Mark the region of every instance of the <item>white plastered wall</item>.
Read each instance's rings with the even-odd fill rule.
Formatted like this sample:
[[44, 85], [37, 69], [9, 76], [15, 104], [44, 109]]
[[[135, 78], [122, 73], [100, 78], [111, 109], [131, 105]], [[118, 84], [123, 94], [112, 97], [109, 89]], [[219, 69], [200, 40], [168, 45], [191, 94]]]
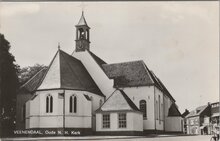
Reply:
[[[164, 130], [164, 114], [163, 116], [164, 110], [164, 105], [163, 98], [163, 94], [157, 87], [153, 87], [155, 88], [155, 108], [157, 108], [155, 111], [155, 116], [157, 116], [156, 119], [156, 130]], [[156, 100], [158, 104], [156, 107]], [[160, 97], [160, 104], [159, 101], [159, 95]], [[159, 109], [158, 105], [159, 107], [160, 105], [160, 111]]]
[[166, 129], [167, 132], [182, 132], [183, 131], [182, 127], [183, 119], [180, 117], [168, 117], [166, 121], [167, 126]]
[[130, 87], [122, 89], [124, 90], [124, 91], [137, 107], [139, 108], [139, 103], [141, 99], [146, 100], [147, 104], [147, 118], [143, 120], [143, 129], [146, 130], [153, 130], [155, 129], [155, 125], [154, 108], [154, 87], [152, 86], [144, 86], [142, 87]]
[[118, 112], [113, 112], [108, 114], [110, 114], [110, 128], [102, 128], [102, 113], [97, 113], [96, 116], [96, 130], [97, 132], [104, 131], [143, 131], [143, 115], [137, 112], [126, 112], [127, 118], [127, 127], [125, 128], [119, 128], [118, 121]]
[[[37, 96], [32, 100], [29, 100], [26, 105], [27, 109], [27, 110], [30, 114], [27, 113], [27, 119], [26, 128], [63, 128], [63, 118], [64, 120], [63, 111], [63, 104], [64, 98], [60, 95], [59, 97], [59, 93], [64, 93], [64, 90], [52, 90], [48, 91], [38, 91], [36, 92]], [[65, 90], [65, 127], [70, 128], [91, 128], [92, 124], [92, 111], [94, 112], [95, 110], [99, 108], [99, 102], [98, 102], [101, 98], [104, 102], [104, 97], [94, 94], [89, 92], [83, 91]], [[69, 99], [71, 95], [75, 95], [77, 98], [77, 113], [70, 113], [69, 110]], [[49, 93], [53, 98], [53, 112], [51, 113], [46, 113], [46, 97]], [[92, 101], [86, 99], [84, 95], [84, 94], [89, 96], [89, 97], [93, 96]]]
[[179, 117], [168, 117], [168, 115], [169, 109], [173, 102], [168, 96], [164, 95], [164, 110], [165, 114], [164, 112], [165, 116], [164, 114], [165, 118], [165, 124], [164, 122], [165, 127], [165, 131], [168, 132], [181, 132], [183, 127], [182, 121], [182, 117], [178, 116]]

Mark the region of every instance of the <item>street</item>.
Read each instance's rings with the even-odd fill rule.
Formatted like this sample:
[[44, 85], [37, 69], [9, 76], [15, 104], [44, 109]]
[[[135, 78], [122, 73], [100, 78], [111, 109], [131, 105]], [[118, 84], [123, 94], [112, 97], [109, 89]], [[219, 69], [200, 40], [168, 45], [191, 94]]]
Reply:
[[189, 136], [184, 136], [166, 135], [161, 135], [159, 136], [152, 137], [146, 136], [147, 137], [139, 136], [97, 136], [87, 137], [89, 136], [81, 137], [53, 137], [35, 138], [12, 138], [2, 139], [2, 141], [18, 141], [22, 140], [22, 141], [26, 140], [31, 141], [39, 141], [37, 140], [46, 141], [51, 141], [55, 140], [60, 141], [64, 141], [68, 140], [69, 141], [73, 140], [88, 141], [94, 141], [98, 140], [103, 141], [101, 140], [116, 141], [210, 141], [211, 135], [207, 135]]

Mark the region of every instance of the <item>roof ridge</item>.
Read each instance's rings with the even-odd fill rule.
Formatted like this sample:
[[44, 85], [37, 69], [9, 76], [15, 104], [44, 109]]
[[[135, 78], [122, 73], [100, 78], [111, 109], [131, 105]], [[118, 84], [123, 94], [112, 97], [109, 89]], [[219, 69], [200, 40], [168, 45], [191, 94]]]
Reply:
[[116, 63], [104, 64], [103, 63], [103, 67], [105, 65], [113, 65], [118, 64], [131, 63], [140, 62], [144, 60], [135, 60], [133, 61], [122, 62]]
[[154, 83], [153, 79], [150, 74], [150, 71], [147, 66], [144, 62], [143, 60], [141, 61], [147, 73], [150, 77], [151, 81]]
[[112, 96], [115, 92], [117, 89], [115, 89], [112, 93], [103, 103], [95, 112], [100, 110], [104, 104], [108, 101], [109, 98], [112, 97]]
[[87, 50], [90, 55], [91, 53], [91, 55], [98, 65], [99, 65], [99, 64], [95, 58], [94, 57], [94, 56], [100, 60], [105, 64], [108, 64], [106, 62], [99, 57], [94, 53], [92, 51], [85, 49]]
[[130, 107], [131, 108], [134, 110], [139, 111], [140, 111], [130, 98], [129, 98], [123, 90], [119, 89], [118, 89], [121, 93], [124, 98]]

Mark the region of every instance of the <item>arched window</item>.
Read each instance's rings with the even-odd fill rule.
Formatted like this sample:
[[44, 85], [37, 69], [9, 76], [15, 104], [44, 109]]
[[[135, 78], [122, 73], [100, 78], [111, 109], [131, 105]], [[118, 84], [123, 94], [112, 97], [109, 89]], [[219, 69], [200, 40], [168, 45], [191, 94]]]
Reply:
[[49, 94], [46, 98], [46, 113], [52, 113], [53, 111], [53, 97], [50, 95]]
[[147, 118], [147, 104], [145, 100], [140, 100], [139, 105], [141, 113], [142, 111], [143, 113], [143, 117], [146, 118]]
[[69, 110], [70, 108], [70, 113], [76, 113], [77, 111], [77, 97], [75, 95], [71, 95], [73, 96], [70, 96], [70, 107]]

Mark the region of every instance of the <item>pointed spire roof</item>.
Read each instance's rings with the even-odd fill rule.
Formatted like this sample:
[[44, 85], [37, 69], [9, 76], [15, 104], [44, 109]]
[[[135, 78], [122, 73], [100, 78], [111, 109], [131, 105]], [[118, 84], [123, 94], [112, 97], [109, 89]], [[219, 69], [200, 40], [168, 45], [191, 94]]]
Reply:
[[132, 101], [125, 93], [123, 90], [116, 89], [113, 93], [106, 101], [96, 112], [100, 112], [104, 111], [102, 112], [109, 111], [107, 112], [114, 111], [137, 111], [141, 112], [140, 111], [137, 107]]
[[84, 16], [84, 11], [82, 11], [82, 14], [80, 19], [77, 25], [75, 26], [84, 26], [82, 25], [88, 26]]
[[45, 76], [42, 81], [40, 87], [39, 85], [38, 90], [53, 89], [65, 89], [80, 90], [87, 91], [100, 95], [104, 96], [103, 95], [86, 69], [81, 62], [81, 61], [71, 56], [60, 49], [59, 48], [51, 63]]

